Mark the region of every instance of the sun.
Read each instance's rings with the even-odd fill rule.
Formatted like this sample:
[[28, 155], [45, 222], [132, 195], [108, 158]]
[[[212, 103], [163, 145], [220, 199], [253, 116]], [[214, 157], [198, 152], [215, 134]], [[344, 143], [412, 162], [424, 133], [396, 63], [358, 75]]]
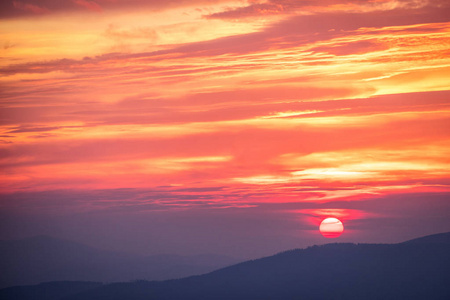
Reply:
[[322, 235], [327, 238], [336, 238], [340, 236], [343, 232], [344, 228], [343, 224], [339, 219], [330, 217], [331, 218], [327, 218], [322, 221], [319, 227], [319, 229]]

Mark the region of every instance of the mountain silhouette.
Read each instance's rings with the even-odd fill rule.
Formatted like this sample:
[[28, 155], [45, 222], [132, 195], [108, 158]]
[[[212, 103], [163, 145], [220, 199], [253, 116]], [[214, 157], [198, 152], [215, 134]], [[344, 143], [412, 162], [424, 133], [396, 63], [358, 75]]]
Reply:
[[32, 286], [25, 286], [13, 287], [0, 290], [0, 300], [20, 300], [24, 299], [43, 300], [58, 300], [66, 298], [68, 296], [73, 295], [102, 286], [102, 283], [96, 282], [86, 282], [68, 281], [66, 282], [63, 281], [59, 282], [50, 282]]
[[[33, 299], [48, 300], [134, 300], [169, 299], [173, 300], [208, 299], [346, 299], [450, 299], [450, 252], [449, 233], [445, 233], [413, 240], [397, 244], [329, 244], [288, 251], [272, 256], [227, 267], [207, 274], [180, 279], [163, 281], [139, 281], [98, 285], [84, 291], [68, 293], [60, 298], [46, 298], [39, 290], [43, 286], [13, 287], [0, 290], [0, 299], [23, 300]], [[22, 289], [34, 290], [33, 298], [28, 298], [24, 295], [14, 298]]]
[[202, 274], [239, 262], [239, 260], [230, 257], [218, 255], [196, 255], [192, 256], [166, 255], [141, 256], [96, 249], [79, 243], [45, 236], [38, 236], [21, 240], [7, 241], [0, 241], [0, 288], [17, 285], [26, 285], [52, 281], [91, 281], [108, 282], [127, 281], [139, 279], [154, 280], [164, 280]]
[[436, 234], [418, 238], [404, 242], [405, 243], [429, 243], [450, 244], [450, 234], [448, 233], [439, 233], [441, 234]]

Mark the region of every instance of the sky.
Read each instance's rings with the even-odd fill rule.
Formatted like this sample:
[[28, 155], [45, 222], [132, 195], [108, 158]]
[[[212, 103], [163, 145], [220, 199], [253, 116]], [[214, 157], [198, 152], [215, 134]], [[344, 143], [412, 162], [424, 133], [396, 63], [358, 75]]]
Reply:
[[[331, 242], [399, 242], [424, 235], [450, 231], [450, 2], [442, 0], [329, 0], [319, 1], [297, 0], [39, 0], [7, 0], [0, 3], [0, 239], [11, 239], [43, 234], [72, 240], [107, 249], [145, 254], [169, 253], [178, 254], [218, 253], [243, 258], [259, 257], [290, 249]], [[341, 219], [346, 230], [338, 239], [325, 239], [317, 229], [326, 216]]]

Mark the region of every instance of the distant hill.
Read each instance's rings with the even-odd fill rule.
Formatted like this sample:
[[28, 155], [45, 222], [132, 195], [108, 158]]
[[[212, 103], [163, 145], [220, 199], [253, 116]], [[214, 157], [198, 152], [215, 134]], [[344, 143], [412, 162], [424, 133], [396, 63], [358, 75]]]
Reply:
[[70, 241], [44, 236], [39, 236], [20, 240], [6, 241], [0, 241], [0, 288], [17, 285], [26, 285], [52, 281], [91, 281], [110, 282], [127, 281], [139, 279], [154, 280], [164, 280], [202, 274], [239, 262], [239, 260], [225, 256], [217, 255], [201, 255], [189, 256], [167, 255], [140, 256], [123, 253], [101, 250]]
[[404, 242], [405, 243], [435, 243], [444, 244], [442, 243], [450, 244], [450, 234], [448, 233], [439, 233], [441, 234], [436, 234], [418, 238]]
[[32, 286], [27, 286], [13, 287], [0, 290], [0, 300], [19, 300], [23, 299], [44, 300], [59, 300], [85, 291], [94, 289], [102, 286], [102, 283], [94, 282], [86, 282], [69, 281], [65, 282], [50, 282]]
[[[235, 300], [270, 299], [427, 299], [450, 299], [450, 244], [447, 243], [450, 232], [436, 237], [431, 236], [397, 244], [330, 244], [288, 251], [269, 257], [242, 263], [215, 271], [208, 274], [181, 279], [158, 282], [139, 281], [98, 285], [81, 292], [68, 293], [60, 298], [46, 298], [46, 294], [39, 293], [39, 286], [23, 287], [14, 287], [0, 290], [0, 299], [17, 300], [29, 300], [33, 299], [48, 300], [134, 300], [169, 299], [173, 300], [208, 299], [231, 299]], [[34, 298], [12, 297], [24, 289], [34, 289]]]

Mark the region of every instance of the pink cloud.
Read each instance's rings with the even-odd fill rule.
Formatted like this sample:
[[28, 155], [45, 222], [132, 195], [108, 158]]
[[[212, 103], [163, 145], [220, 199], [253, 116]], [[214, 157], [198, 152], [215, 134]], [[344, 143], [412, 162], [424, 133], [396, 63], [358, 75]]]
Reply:
[[377, 0], [373, 1], [361, 0], [327, 0], [317, 1], [277, 0], [269, 0], [266, 2], [250, 2], [248, 6], [234, 8], [205, 16], [208, 18], [231, 19], [238, 19], [252, 17], [259, 17], [269, 15], [285, 13], [290, 14], [298, 12], [307, 11], [314, 13], [331, 12], [335, 11], [348, 12], [356, 11], [393, 10], [400, 8], [415, 9], [422, 7], [443, 7], [449, 5], [444, 1], [439, 0], [433, 1], [425, 1], [418, 3], [417, 1], [403, 0], [394, 1], [390, 0]]
[[97, 12], [101, 12], [102, 11], [102, 7], [97, 3], [95, 1], [83, 0], [73, 0], [73, 2], [79, 6], [80, 6], [89, 10]]
[[[286, 153], [336, 153], [332, 155], [348, 157], [348, 149], [353, 149], [351, 153], [370, 153], [370, 149], [402, 149], [406, 154], [408, 149], [416, 149], [418, 153], [400, 158], [408, 160], [424, 160], [419, 156], [426, 152], [419, 148], [421, 144], [432, 144], [446, 139], [450, 119], [437, 116], [429, 119], [395, 120], [387, 116], [393, 111], [418, 112], [418, 116], [426, 109], [438, 106], [444, 110], [448, 92], [436, 92], [389, 96], [367, 99], [338, 100], [326, 102], [307, 102], [299, 105], [298, 109], [310, 109], [314, 107], [329, 111], [328, 116], [338, 116], [345, 120], [359, 115], [384, 114], [383, 123], [365, 122], [356, 127], [338, 123], [327, 127], [306, 127], [300, 124], [289, 128], [256, 128], [250, 125], [217, 125], [214, 121], [231, 112], [213, 113], [209, 118], [212, 123], [203, 124], [217, 129], [213, 132], [202, 132], [172, 137], [163, 132], [160, 136], [128, 136], [125, 125], [120, 128], [125, 134], [118, 137], [83, 137], [83, 133], [103, 126], [99, 123], [124, 124], [124, 117], [127, 123], [139, 125], [145, 118], [150, 122], [158, 122], [162, 127], [166, 117], [171, 122], [183, 122], [189, 129], [189, 122], [198, 121], [198, 117], [177, 118], [176, 107], [169, 106], [160, 110], [161, 116], [156, 120], [151, 107], [134, 106], [102, 107], [115, 113], [102, 115], [102, 108], [93, 116], [86, 117], [82, 112], [74, 116], [74, 121], [85, 121], [83, 126], [62, 128], [39, 126], [24, 126], [12, 128], [8, 133], [20, 136], [42, 133], [51, 133], [55, 136], [50, 139], [28, 139], [28, 144], [10, 144], [1, 146], [3, 160], [0, 167], [10, 174], [29, 174], [31, 179], [26, 182], [34, 187], [42, 186], [57, 187], [60, 181], [69, 186], [86, 184], [108, 186], [139, 186], [142, 181], [163, 184], [180, 181], [190, 187], [193, 182], [222, 182], [232, 188], [236, 183], [230, 183], [230, 179], [264, 175], [287, 177], [291, 172], [309, 168], [320, 168], [333, 167], [312, 161], [312, 165], [290, 163], [281, 165], [276, 160]], [[394, 170], [386, 175], [390, 176], [382, 182], [367, 178], [357, 179], [358, 185], [375, 186], [413, 184], [417, 181], [444, 184], [444, 179], [437, 173], [404, 169], [400, 171]], [[194, 168], [184, 168], [162, 175], [139, 171], [141, 166], [148, 165], [152, 161], [169, 161], [181, 157], [208, 157], [213, 156], [230, 156], [228, 160], [208, 162], [180, 163]], [[323, 195], [333, 194], [325, 190], [331, 187], [345, 187], [355, 189], [354, 182], [340, 182], [338, 177], [324, 182], [318, 179], [309, 178], [302, 180], [304, 184], [317, 186], [316, 191], [310, 190], [294, 193], [295, 197], [320, 199]], [[440, 160], [439, 149], [430, 147], [437, 154], [428, 161]], [[106, 178], [95, 173], [103, 174], [105, 169], [112, 171]], [[259, 191], [267, 197], [270, 186]], [[56, 112], [63, 120], [68, 118], [66, 113]], [[342, 108], [349, 110], [348, 115], [342, 115]], [[64, 174], [71, 180], [64, 180], [60, 173]], [[64, 136], [73, 132], [69, 139]], [[48, 174], [41, 178], [37, 174]], [[244, 187], [250, 192], [252, 187]], [[392, 155], [393, 151], [385, 150]], [[339, 197], [348, 197], [343, 194]]]
[[159, 0], [78, 0], [15, 0], [4, 0], [0, 2], [0, 18], [8, 18], [25, 16], [27, 15], [41, 13], [55, 13], [63, 11], [76, 11], [88, 9], [92, 11], [115, 10], [141, 10], [144, 8], [157, 9], [161, 9], [177, 7], [190, 6], [201, 4], [211, 4], [223, 2], [227, 0], [167, 0], [163, 1]]
[[47, 8], [36, 5], [35, 4], [25, 3], [18, 1], [13, 1], [13, 4], [14, 8], [25, 11], [30, 12], [34, 14], [41, 14], [49, 12], [49, 11]]

